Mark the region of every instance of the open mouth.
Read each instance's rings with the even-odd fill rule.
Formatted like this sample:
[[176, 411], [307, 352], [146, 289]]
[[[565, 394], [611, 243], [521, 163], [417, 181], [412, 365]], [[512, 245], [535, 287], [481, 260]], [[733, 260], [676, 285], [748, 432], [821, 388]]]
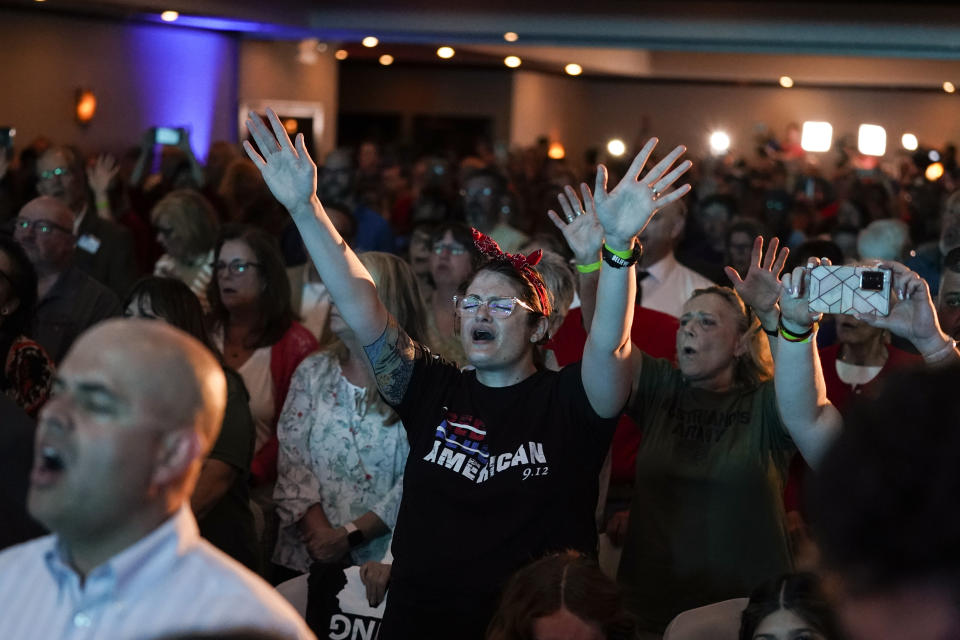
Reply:
[[695, 355], [698, 352], [693, 347], [685, 346], [680, 349], [680, 354], [687, 356]]
[[53, 483], [66, 469], [66, 465], [65, 458], [58, 448], [50, 445], [43, 445], [40, 450], [39, 454], [36, 458], [31, 478], [32, 482], [35, 486], [47, 486]]
[[486, 342], [494, 340], [495, 337], [493, 333], [485, 329], [478, 328], [473, 330], [472, 334], [472, 338], [474, 342]]
[[236, 289], [235, 289], [231, 287], [224, 287], [222, 288], [221, 289], [221, 293], [224, 294], [232, 294], [236, 293]]

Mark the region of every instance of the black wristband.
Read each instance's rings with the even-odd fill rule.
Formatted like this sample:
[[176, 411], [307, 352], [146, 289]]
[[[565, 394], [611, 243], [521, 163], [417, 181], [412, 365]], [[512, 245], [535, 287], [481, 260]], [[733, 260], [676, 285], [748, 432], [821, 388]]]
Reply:
[[605, 262], [612, 267], [617, 268], [627, 268], [632, 266], [637, 263], [642, 255], [642, 246], [639, 242], [635, 242], [632, 250], [632, 254], [630, 258], [626, 259], [614, 253], [608, 249], [605, 243], [602, 248], [602, 257]]

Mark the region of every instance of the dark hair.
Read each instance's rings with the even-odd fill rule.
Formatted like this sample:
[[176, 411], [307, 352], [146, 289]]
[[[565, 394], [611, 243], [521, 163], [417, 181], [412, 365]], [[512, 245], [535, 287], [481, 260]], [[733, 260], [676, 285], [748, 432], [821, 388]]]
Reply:
[[943, 270], [945, 271], [949, 270], [955, 273], [960, 273], [960, 247], [955, 248], [950, 250], [943, 259]]
[[[261, 266], [256, 270], [263, 286], [260, 298], [260, 319], [253, 335], [255, 339], [247, 346], [257, 348], [273, 345], [279, 341], [290, 327], [294, 319], [289, 281], [276, 239], [259, 229], [250, 225], [230, 224], [223, 227], [215, 249], [215, 260], [219, 260], [219, 255], [225, 242], [235, 240], [243, 241], [254, 253], [256, 262]], [[208, 287], [207, 295], [215, 325], [225, 326], [229, 317], [229, 313], [220, 296], [218, 277], [214, 276]]]
[[0, 346], [4, 348], [0, 353], [0, 357], [5, 357], [10, 345], [15, 338], [29, 331], [34, 318], [37, 302], [38, 291], [37, 274], [25, 251], [16, 241], [6, 235], [0, 235], [0, 250], [8, 256], [11, 262], [11, 269], [7, 275], [13, 288], [13, 294], [19, 301], [17, 308], [8, 316], [4, 319], [0, 331]]
[[728, 220], [734, 219], [739, 213], [739, 208], [737, 200], [733, 196], [725, 194], [715, 194], [707, 197], [698, 203], [697, 210], [698, 213], [702, 212], [708, 207], [715, 204], [721, 205], [728, 212]]
[[617, 584], [605, 576], [593, 560], [575, 551], [567, 551], [545, 557], [521, 569], [512, 576], [501, 597], [499, 606], [487, 630], [486, 640], [527, 640], [533, 638], [533, 625], [536, 619], [550, 615], [564, 608], [586, 622], [598, 625], [608, 640], [631, 640], [637, 637], [637, 623], [624, 605]]
[[756, 220], [748, 218], [738, 218], [731, 223], [726, 232], [726, 241], [729, 246], [733, 233], [746, 233], [752, 240], [759, 236], [766, 236], [766, 231], [762, 223]]
[[821, 546], [825, 564], [842, 574], [847, 591], [864, 594], [907, 585], [943, 585], [960, 595], [960, 521], [955, 500], [960, 491], [960, 467], [956, 459], [960, 444], [960, 403], [955, 400], [960, 383], [960, 369], [957, 365], [938, 369], [921, 368], [897, 373], [885, 378], [877, 394], [871, 394], [870, 402], [856, 402], [844, 416], [844, 427], [825, 455], [808, 494], [814, 531]]
[[482, 259], [482, 255], [474, 243], [472, 232], [470, 227], [460, 222], [452, 221], [445, 221], [431, 226], [430, 233], [430, 238], [431, 244], [436, 243], [441, 241], [446, 233], [450, 232], [454, 240], [464, 246], [471, 259], [471, 265], [473, 272], [481, 265]]
[[808, 259], [812, 257], [826, 257], [835, 265], [842, 265], [844, 261], [844, 256], [842, 251], [837, 244], [832, 241], [816, 239], [817, 240], [808, 240], [790, 252], [785, 267], [784, 273], [792, 271], [795, 267], [805, 265]]
[[346, 243], [352, 247], [356, 238], [357, 230], [357, 222], [350, 206], [345, 203], [337, 201], [330, 201], [323, 204], [324, 210], [334, 210], [340, 213], [347, 219], [348, 225], [347, 229], [342, 230], [341, 235]]
[[153, 313], [169, 324], [191, 335], [210, 349], [215, 355], [219, 352], [213, 345], [205, 326], [203, 310], [197, 297], [183, 281], [175, 278], [152, 276], [147, 276], [137, 281], [128, 292], [123, 304], [124, 311], [136, 300], [140, 314], [145, 312], [144, 302], [148, 301]]
[[809, 573], [785, 574], [765, 582], [754, 589], [750, 596], [749, 603], [742, 613], [739, 640], [752, 640], [756, 630], [765, 618], [780, 610], [792, 611], [814, 630], [821, 634], [828, 640], [837, 640], [843, 636], [835, 614], [823, 593], [817, 576]]

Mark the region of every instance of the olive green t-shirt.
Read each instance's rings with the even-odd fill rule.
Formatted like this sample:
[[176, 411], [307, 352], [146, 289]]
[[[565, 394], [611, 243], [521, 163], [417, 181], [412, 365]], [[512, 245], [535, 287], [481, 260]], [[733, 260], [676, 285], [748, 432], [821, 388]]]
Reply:
[[788, 545], [782, 496], [790, 459], [796, 449], [779, 416], [772, 381], [720, 393], [692, 388], [668, 361], [644, 356], [638, 390], [627, 411], [644, 431], [637, 457], [636, 479], [627, 534], [618, 574], [632, 610], [639, 616], [642, 628], [661, 633], [673, 617], [682, 611], [727, 599], [748, 596], [754, 587], [769, 577], [791, 570], [792, 562]]

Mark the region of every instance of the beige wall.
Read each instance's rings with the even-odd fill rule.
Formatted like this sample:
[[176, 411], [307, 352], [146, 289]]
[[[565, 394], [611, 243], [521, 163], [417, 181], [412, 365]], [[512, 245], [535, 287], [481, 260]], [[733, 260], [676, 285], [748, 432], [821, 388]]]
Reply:
[[335, 147], [338, 104], [338, 63], [333, 57], [332, 48], [317, 54], [314, 63], [304, 64], [297, 60], [298, 43], [286, 41], [272, 41], [246, 40], [241, 43], [239, 68], [238, 95], [240, 103], [253, 102], [268, 103], [272, 101], [311, 103], [321, 105], [323, 112], [323, 130], [316, 143], [321, 157]]
[[[211, 140], [235, 138], [235, 114], [236, 40], [219, 34], [164, 26], [137, 25], [0, 10], [2, 56], [0, 60], [0, 126], [15, 126], [18, 148], [42, 134], [59, 143], [75, 144], [88, 151], [105, 150], [118, 152], [138, 143], [144, 130], [151, 126], [191, 126], [195, 151], [203, 157]], [[99, 101], [95, 120], [85, 129], [73, 120], [75, 94], [77, 87], [93, 88]]]

